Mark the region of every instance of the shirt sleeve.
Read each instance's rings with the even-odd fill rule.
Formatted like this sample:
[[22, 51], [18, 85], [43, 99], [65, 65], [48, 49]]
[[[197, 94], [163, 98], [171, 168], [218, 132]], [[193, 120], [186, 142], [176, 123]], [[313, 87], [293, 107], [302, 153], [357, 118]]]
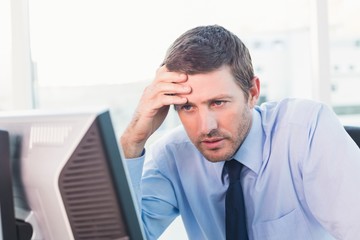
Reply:
[[143, 168], [145, 157], [144, 153], [143, 155], [137, 158], [127, 159], [125, 159], [125, 160], [129, 174], [132, 187], [136, 197], [138, 206], [141, 206], [141, 187], [140, 189], [141, 183], [141, 179]]
[[178, 206], [172, 183], [162, 172], [157, 165], [156, 161], [149, 159], [145, 159], [145, 154], [142, 157], [134, 159], [126, 159], [128, 169], [134, 190], [137, 197], [138, 203], [141, 213], [141, 217], [147, 239], [158, 239], [159, 237], [170, 224], [179, 214]]
[[316, 117], [316, 121], [311, 124], [308, 134], [308, 144], [303, 164], [303, 172], [304, 190], [306, 201], [312, 213], [315, 217], [322, 225], [326, 229], [337, 239], [357, 239], [360, 235], [360, 193], [359, 189], [360, 183], [360, 150], [347, 133], [335, 114], [327, 106], [322, 106]]

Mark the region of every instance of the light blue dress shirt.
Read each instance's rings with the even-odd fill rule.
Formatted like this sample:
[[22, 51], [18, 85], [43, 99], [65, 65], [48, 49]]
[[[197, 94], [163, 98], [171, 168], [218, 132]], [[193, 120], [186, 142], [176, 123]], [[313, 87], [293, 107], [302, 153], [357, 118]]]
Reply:
[[[248, 135], [234, 157], [245, 166], [241, 173], [241, 182], [243, 187], [246, 210], [249, 239], [305, 240], [312, 239], [318, 240], [327, 239], [360, 239], [360, 150], [347, 134], [334, 113], [327, 107], [319, 103], [306, 100], [286, 99], [278, 103], [266, 103], [253, 109], [253, 123]], [[138, 199], [142, 218], [148, 239], [157, 239], [170, 223], [180, 214], [184, 223], [189, 239], [212, 239], [216, 240], [225, 239], [225, 221], [224, 206], [225, 194], [228, 184], [227, 174], [223, 172], [224, 162], [212, 163], [206, 160], [190, 141], [182, 127], [178, 127], [155, 143], [141, 158], [127, 160], [128, 168]]]

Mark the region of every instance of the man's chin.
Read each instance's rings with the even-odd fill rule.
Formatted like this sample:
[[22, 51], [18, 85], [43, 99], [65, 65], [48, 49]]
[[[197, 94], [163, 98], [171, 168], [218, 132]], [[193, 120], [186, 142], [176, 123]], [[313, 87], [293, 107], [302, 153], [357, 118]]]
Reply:
[[206, 159], [211, 162], [218, 162], [227, 160], [232, 157], [233, 154], [225, 153], [224, 153], [219, 150], [209, 150], [205, 151], [201, 151], [201, 152]]

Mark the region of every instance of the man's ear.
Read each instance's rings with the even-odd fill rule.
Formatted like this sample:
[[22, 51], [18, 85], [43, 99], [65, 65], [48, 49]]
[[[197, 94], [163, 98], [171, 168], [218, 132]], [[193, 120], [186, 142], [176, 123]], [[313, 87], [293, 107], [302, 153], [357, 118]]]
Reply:
[[252, 81], [252, 86], [249, 91], [249, 105], [252, 109], [255, 106], [259, 98], [260, 94], [260, 82], [259, 78], [255, 76], [251, 81]]

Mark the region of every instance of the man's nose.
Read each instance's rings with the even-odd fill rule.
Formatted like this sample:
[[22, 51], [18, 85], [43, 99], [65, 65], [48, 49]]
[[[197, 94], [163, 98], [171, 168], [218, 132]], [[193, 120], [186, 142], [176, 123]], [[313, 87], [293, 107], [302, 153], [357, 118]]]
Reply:
[[217, 121], [216, 114], [210, 111], [206, 110], [207, 111], [202, 111], [200, 114], [200, 129], [202, 134], [206, 135], [210, 134], [213, 130], [217, 129], [218, 125]]

